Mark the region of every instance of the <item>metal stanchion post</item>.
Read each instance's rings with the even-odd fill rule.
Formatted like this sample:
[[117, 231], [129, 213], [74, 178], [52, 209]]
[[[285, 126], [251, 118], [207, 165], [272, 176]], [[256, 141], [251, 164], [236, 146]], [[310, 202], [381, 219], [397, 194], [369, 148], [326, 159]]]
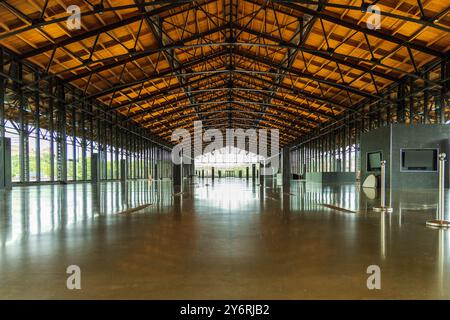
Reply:
[[374, 207], [373, 210], [377, 212], [385, 212], [389, 213], [393, 211], [392, 207], [387, 207], [385, 202], [386, 198], [385, 185], [386, 184], [385, 179], [386, 161], [382, 159], [381, 164], [381, 203], [379, 207]]
[[426, 222], [426, 226], [435, 227], [450, 228], [450, 221], [446, 220], [444, 216], [445, 202], [445, 193], [444, 195], [445, 189], [445, 162], [446, 154], [442, 152], [439, 156], [439, 198], [438, 203], [437, 216], [435, 220], [430, 220]]

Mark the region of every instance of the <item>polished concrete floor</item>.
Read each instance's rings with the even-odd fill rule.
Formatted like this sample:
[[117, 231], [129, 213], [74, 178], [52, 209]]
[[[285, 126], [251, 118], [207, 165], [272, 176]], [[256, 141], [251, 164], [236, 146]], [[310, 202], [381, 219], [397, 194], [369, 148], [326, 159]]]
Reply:
[[[117, 182], [103, 183], [94, 187], [87, 183], [63, 186], [17, 187], [10, 191], [0, 191], [0, 299], [301, 299], [327, 298], [348, 299], [403, 299], [407, 298], [450, 299], [450, 231], [425, 228], [425, 221], [434, 217], [437, 203], [436, 190], [419, 192], [393, 191], [390, 199], [395, 213], [385, 215], [373, 212], [371, 208], [380, 202], [372, 190], [361, 190], [355, 185], [329, 186], [293, 181], [289, 189], [283, 189], [270, 180], [262, 187], [244, 179], [226, 178], [214, 180], [204, 179], [187, 186], [182, 194], [172, 195], [171, 182], [134, 181], [123, 185]], [[81, 290], [67, 290], [66, 285], [66, 267], [77, 264], [81, 269]], [[367, 290], [368, 265], [378, 265], [381, 270], [381, 290]], [[129, 210], [150, 204], [137, 212]]]

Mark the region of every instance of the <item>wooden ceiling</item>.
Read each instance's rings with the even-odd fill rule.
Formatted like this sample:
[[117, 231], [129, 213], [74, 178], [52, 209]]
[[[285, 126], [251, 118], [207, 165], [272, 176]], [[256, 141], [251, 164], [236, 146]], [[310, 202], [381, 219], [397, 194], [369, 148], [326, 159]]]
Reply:
[[[279, 128], [280, 144], [285, 145], [325, 123], [335, 120], [345, 111], [352, 110], [364, 99], [384, 99], [383, 89], [406, 76], [420, 77], [419, 69], [432, 61], [445, 58], [449, 49], [450, 9], [445, 1], [419, 0], [385, 0], [375, 1], [382, 11], [381, 30], [370, 30], [366, 24], [370, 14], [361, 9], [361, 0], [352, 1], [250, 0], [143, 1], [139, 0], [8, 0], [0, 2], [0, 44], [50, 73], [83, 90], [89, 98], [98, 99], [114, 112], [119, 112], [167, 141], [175, 128], [192, 129], [194, 120], [202, 120], [204, 128]], [[81, 30], [68, 30], [66, 8], [75, 4], [81, 8]]]

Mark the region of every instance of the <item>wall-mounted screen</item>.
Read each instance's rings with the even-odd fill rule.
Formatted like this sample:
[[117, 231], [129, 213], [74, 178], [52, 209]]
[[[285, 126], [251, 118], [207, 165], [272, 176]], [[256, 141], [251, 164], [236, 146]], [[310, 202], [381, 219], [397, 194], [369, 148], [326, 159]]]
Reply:
[[382, 154], [381, 152], [372, 152], [367, 154], [367, 171], [370, 172], [379, 171], [381, 170], [381, 166]]
[[438, 149], [401, 149], [401, 171], [437, 171], [437, 165]]

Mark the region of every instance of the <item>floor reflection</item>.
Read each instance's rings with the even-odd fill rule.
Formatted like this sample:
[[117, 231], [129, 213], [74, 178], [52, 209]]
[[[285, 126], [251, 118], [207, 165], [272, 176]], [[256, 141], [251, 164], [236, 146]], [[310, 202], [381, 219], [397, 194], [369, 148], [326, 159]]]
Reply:
[[[231, 178], [212, 179], [210, 178], [201, 179], [200, 177], [195, 185], [194, 196], [195, 200], [201, 203], [206, 203], [211, 207], [233, 213], [241, 213], [242, 211], [251, 212], [256, 212], [260, 207], [260, 199], [261, 197], [258, 186], [250, 181], [245, 179]], [[262, 198], [264, 200], [264, 193]]]
[[[362, 190], [356, 185], [324, 185], [293, 181], [288, 187], [279, 185], [276, 180], [266, 179], [262, 185], [249, 179], [229, 178], [216, 179], [204, 178], [185, 183], [182, 193], [174, 194], [171, 182], [130, 181], [126, 183], [110, 182], [97, 185], [84, 184], [20, 187], [0, 192], [0, 298], [126, 298], [223, 299], [380, 298], [450, 298], [450, 231], [427, 228], [424, 223], [435, 215], [438, 198], [436, 190], [413, 192], [393, 190], [389, 198], [394, 211], [391, 215], [372, 212], [372, 207], [379, 204], [379, 196], [375, 190]], [[65, 289], [65, 268], [71, 264], [79, 264], [85, 275], [82, 292], [75, 293]], [[382, 291], [369, 291], [366, 287], [366, 267], [374, 264], [380, 266], [382, 273]], [[143, 210], [130, 214], [123, 212], [147, 204], [152, 204]]]
[[22, 237], [32, 236], [62, 229], [79, 224], [85, 225], [99, 216], [106, 216], [117, 213], [146, 204], [152, 204], [155, 208], [166, 207], [172, 203], [172, 193], [170, 180], [166, 182], [130, 181], [126, 183], [110, 182], [96, 184], [79, 184], [18, 187], [10, 191], [0, 191], [2, 202], [0, 206], [1, 212], [0, 218], [1, 242], [3, 246], [13, 243]]

